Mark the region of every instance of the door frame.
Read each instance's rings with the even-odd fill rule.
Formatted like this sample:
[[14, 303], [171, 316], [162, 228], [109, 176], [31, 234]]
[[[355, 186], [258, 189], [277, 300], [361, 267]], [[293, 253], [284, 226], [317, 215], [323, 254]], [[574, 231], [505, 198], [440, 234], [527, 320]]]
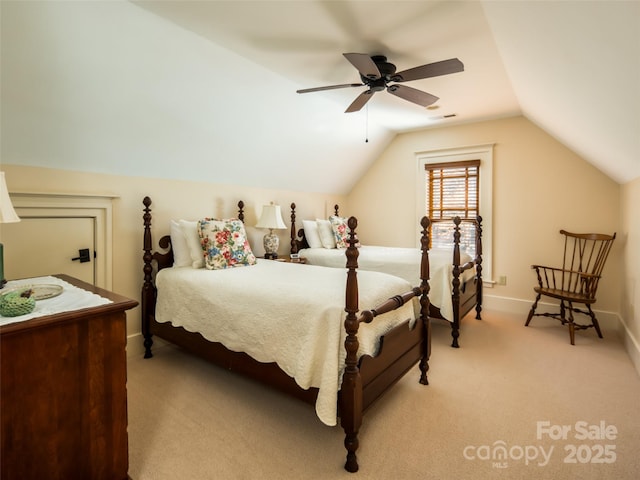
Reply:
[[10, 192], [11, 201], [16, 212], [20, 218], [74, 218], [78, 217], [93, 218], [95, 229], [95, 249], [97, 253], [95, 259], [95, 282], [96, 286], [110, 290], [112, 289], [113, 242], [113, 199], [119, 197], [112, 195], [96, 195], [44, 193]]

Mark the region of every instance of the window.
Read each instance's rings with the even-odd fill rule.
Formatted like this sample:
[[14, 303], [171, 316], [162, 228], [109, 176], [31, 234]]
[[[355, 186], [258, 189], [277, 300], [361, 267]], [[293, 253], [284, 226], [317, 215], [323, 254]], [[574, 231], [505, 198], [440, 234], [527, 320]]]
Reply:
[[[415, 188], [416, 194], [416, 219], [428, 213], [426, 186], [427, 182], [425, 180], [427, 166], [431, 165], [455, 162], [467, 162], [480, 160], [478, 171], [479, 179], [477, 192], [479, 213], [482, 218], [483, 274], [484, 286], [492, 287], [492, 244], [493, 223], [492, 219], [493, 183], [493, 144], [481, 144], [470, 146], [438, 149], [426, 151], [416, 152]], [[416, 245], [419, 246], [420, 230], [419, 224], [416, 229]]]
[[[458, 216], [464, 219], [475, 219], [479, 212], [480, 159], [475, 160], [425, 164], [426, 197], [427, 215], [433, 220], [448, 219]], [[432, 248], [448, 246], [452, 244], [454, 226], [452, 222], [435, 222], [431, 228], [431, 236]], [[475, 255], [475, 227], [464, 221], [460, 226], [461, 239], [460, 244], [462, 248], [472, 255]]]

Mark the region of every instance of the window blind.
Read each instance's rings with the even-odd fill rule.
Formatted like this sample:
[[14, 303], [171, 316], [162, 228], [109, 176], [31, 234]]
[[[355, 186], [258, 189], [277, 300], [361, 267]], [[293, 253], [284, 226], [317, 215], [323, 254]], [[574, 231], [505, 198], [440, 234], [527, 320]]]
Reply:
[[[479, 213], [479, 180], [480, 160], [470, 160], [466, 161], [425, 164], [426, 176], [426, 197], [427, 214], [432, 220], [449, 219], [458, 216], [463, 219], [474, 219]], [[431, 228], [431, 235], [432, 247], [445, 247], [453, 244], [453, 222], [435, 222]], [[475, 230], [472, 225], [464, 222], [461, 225], [461, 248], [467, 249], [471, 254], [475, 254]]]

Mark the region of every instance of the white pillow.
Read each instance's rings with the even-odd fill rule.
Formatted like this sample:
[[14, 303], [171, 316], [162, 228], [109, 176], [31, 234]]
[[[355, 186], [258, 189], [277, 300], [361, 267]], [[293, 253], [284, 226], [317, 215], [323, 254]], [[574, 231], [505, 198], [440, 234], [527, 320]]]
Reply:
[[177, 267], [192, 266], [192, 261], [189, 248], [187, 243], [179, 221], [171, 220], [171, 228], [170, 233], [172, 249], [173, 251], [174, 261], [173, 265]]
[[311, 248], [322, 248], [323, 246], [318, 230], [318, 226], [316, 221], [308, 220], [303, 220], [303, 228], [305, 237], [310, 249]]
[[335, 238], [331, 224], [329, 220], [315, 219], [318, 227], [318, 231], [321, 241], [323, 247], [328, 249], [332, 249], [336, 248], [336, 242]]
[[194, 268], [204, 268], [205, 264], [205, 253], [202, 247], [198, 230], [198, 221], [192, 221], [180, 220], [179, 223], [183, 232], [190, 254], [193, 269]]

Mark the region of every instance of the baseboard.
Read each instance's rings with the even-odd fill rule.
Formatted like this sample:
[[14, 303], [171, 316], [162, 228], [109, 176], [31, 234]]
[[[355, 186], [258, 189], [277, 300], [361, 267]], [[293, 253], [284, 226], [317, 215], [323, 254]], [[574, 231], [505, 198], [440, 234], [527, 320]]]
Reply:
[[627, 326], [623, 319], [619, 317], [619, 334], [625, 346], [626, 350], [629, 355], [632, 362], [635, 368], [640, 376], [640, 343]]
[[[594, 309], [596, 315], [602, 328], [615, 330], [620, 336], [627, 352], [637, 372], [640, 376], [640, 342], [634, 336], [618, 313]], [[524, 300], [507, 297], [503, 297], [485, 294], [483, 297], [483, 309], [501, 311], [517, 315], [521, 315], [523, 324], [533, 303], [532, 299]], [[538, 307], [538, 311], [543, 312], [558, 307], [550, 303], [539, 302]]]

